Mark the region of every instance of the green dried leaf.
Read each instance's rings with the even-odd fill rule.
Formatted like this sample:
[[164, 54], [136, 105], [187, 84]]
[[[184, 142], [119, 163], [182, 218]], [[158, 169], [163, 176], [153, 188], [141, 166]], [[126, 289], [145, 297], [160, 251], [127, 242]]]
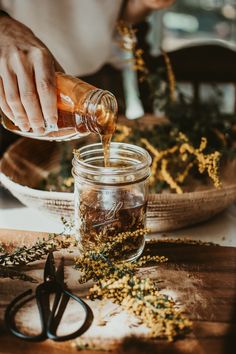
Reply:
[[17, 279], [25, 281], [28, 281], [36, 284], [37, 280], [30, 276], [13, 268], [4, 266], [0, 266], [0, 278], [4, 278]]

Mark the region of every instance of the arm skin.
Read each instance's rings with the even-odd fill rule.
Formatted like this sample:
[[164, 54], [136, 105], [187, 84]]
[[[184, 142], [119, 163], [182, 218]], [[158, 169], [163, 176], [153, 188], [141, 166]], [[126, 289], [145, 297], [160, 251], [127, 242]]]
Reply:
[[16, 124], [23, 131], [27, 131], [32, 128], [34, 132], [40, 134], [44, 132], [45, 128], [45, 120], [47, 125], [52, 127], [56, 125], [57, 121], [57, 107], [55, 83], [55, 71], [58, 67], [52, 55], [45, 45], [40, 41], [28, 27], [10, 17], [4, 12], [0, 10], [0, 108], [4, 114]]
[[145, 19], [145, 18], [150, 12], [154, 10], [158, 10], [166, 8], [172, 5], [175, 1], [176, 0], [126, 0], [121, 14], [121, 18], [126, 21], [130, 23], [135, 24]]

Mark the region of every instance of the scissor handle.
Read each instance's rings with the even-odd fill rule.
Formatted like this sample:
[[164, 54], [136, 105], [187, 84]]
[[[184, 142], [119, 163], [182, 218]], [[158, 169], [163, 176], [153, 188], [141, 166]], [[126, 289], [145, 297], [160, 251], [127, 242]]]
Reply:
[[[86, 303], [79, 297], [62, 288], [60, 284], [52, 281], [48, 281], [41, 284], [36, 288], [35, 295], [28, 296], [32, 294], [32, 290], [28, 290], [15, 298], [7, 307], [5, 314], [5, 322], [10, 332], [18, 338], [28, 341], [41, 341], [48, 338], [57, 341], [66, 341], [77, 337], [85, 332], [90, 326], [93, 319], [93, 315], [92, 311]], [[67, 299], [67, 303], [70, 297], [71, 298], [79, 303], [82, 307], [84, 311], [84, 319], [82, 325], [73, 333], [66, 335], [58, 336], [56, 333], [60, 323], [63, 314], [63, 312], [59, 319], [57, 313], [60, 312], [61, 300], [64, 295]], [[39, 312], [42, 331], [39, 335], [26, 335], [18, 330], [16, 326], [15, 319], [17, 312], [28, 302], [35, 298]], [[50, 294], [55, 293], [55, 297], [53, 303], [52, 310], [50, 310]]]
[[83, 322], [79, 328], [74, 332], [70, 334], [58, 336], [57, 334], [56, 334], [60, 321], [56, 327], [55, 326], [55, 315], [58, 310], [58, 306], [59, 302], [58, 298], [55, 298], [54, 304], [48, 320], [47, 331], [46, 333], [48, 338], [49, 338], [55, 341], [64, 341], [73, 339], [83, 334], [90, 326], [93, 320], [93, 315], [92, 311], [88, 305], [79, 297], [71, 293], [67, 290], [63, 288], [60, 288], [62, 296], [66, 296], [68, 299], [71, 298], [77, 302], [81, 305], [84, 311], [84, 318]]
[[[32, 293], [32, 292], [31, 288], [23, 293], [17, 296], [7, 307], [5, 313], [5, 322], [8, 329], [12, 334], [21, 339], [28, 341], [41, 341], [45, 339], [46, 339], [47, 334], [46, 333], [46, 326], [44, 326], [43, 322], [45, 323], [46, 319], [43, 319], [42, 315], [43, 311], [39, 311], [40, 313], [40, 317], [42, 328], [42, 332], [38, 335], [27, 335], [19, 331], [17, 327], [15, 322], [15, 318], [17, 313], [26, 303], [37, 297], [33, 295], [29, 297]], [[37, 300], [37, 303], [38, 307], [40, 306]]]

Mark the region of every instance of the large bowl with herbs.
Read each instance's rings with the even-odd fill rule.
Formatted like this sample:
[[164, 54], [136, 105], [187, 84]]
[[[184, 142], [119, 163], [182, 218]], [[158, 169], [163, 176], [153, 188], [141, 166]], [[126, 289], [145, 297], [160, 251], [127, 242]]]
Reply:
[[[172, 157], [176, 163], [175, 149], [169, 153], [164, 153], [161, 160], [157, 161], [159, 156], [154, 149], [159, 153], [164, 151], [164, 147], [159, 151], [155, 146], [153, 131], [156, 129], [156, 135], [162, 134], [164, 140], [163, 127], [156, 126], [156, 117], [148, 116], [134, 123], [123, 121], [118, 126], [118, 130], [115, 139], [135, 143], [141, 143], [152, 155], [155, 166], [152, 166], [152, 173], [147, 213], [148, 217], [148, 226], [153, 232], [174, 230], [201, 222], [221, 212], [236, 200], [236, 161], [233, 157], [226, 163], [222, 163], [214, 170], [214, 165], [219, 159], [217, 155], [213, 156], [210, 152], [204, 154], [204, 141], [201, 141], [195, 152], [200, 160], [201, 164], [211, 160], [211, 164], [206, 166], [206, 171], [200, 175], [198, 163], [192, 170], [192, 174], [188, 174], [186, 166], [196, 162], [196, 156], [188, 161], [183, 161], [184, 167], [177, 160], [176, 171], [166, 168]], [[54, 217], [73, 217], [74, 208], [73, 201], [73, 180], [71, 176], [71, 166], [72, 152], [75, 147], [75, 142], [58, 143], [52, 142], [44, 142], [28, 139], [18, 139], [5, 153], [1, 161], [0, 181], [8, 190], [26, 206], [36, 208]], [[188, 159], [186, 155], [192, 145], [180, 136], [177, 145], [181, 147], [183, 160]], [[80, 140], [76, 145], [91, 143], [91, 141]], [[133, 125], [135, 129], [131, 132]], [[218, 176], [214, 175], [216, 171]], [[205, 155], [205, 159], [201, 160]]]

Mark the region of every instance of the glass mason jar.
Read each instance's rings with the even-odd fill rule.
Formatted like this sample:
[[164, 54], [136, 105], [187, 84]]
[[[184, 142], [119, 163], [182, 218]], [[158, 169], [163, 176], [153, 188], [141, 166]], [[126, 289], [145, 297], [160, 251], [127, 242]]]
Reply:
[[134, 145], [123, 143], [111, 143], [110, 150], [110, 167], [103, 167], [103, 151], [102, 144], [94, 144], [82, 147], [74, 153], [72, 172], [75, 180], [75, 218], [76, 236], [80, 243], [82, 251], [94, 249], [95, 247], [104, 248], [102, 247], [110, 248], [109, 254], [112, 259], [118, 258], [123, 261], [131, 261], [139, 257], [143, 250], [145, 243], [146, 214], [148, 191], [148, 179], [150, 172], [151, 157], [145, 149]]
[[75, 77], [58, 72], [56, 75], [57, 101], [58, 115], [58, 120], [57, 125], [49, 126], [48, 127], [45, 121], [45, 132], [38, 136], [32, 129], [28, 132], [24, 132], [2, 113], [2, 125], [8, 130], [22, 136], [41, 140], [58, 141], [62, 141], [76, 139], [87, 135], [91, 132], [96, 133], [102, 136], [112, 135], [115, 130], [117, 115], [117, 102], [113, 94], [109, 92], [95, 87]]

